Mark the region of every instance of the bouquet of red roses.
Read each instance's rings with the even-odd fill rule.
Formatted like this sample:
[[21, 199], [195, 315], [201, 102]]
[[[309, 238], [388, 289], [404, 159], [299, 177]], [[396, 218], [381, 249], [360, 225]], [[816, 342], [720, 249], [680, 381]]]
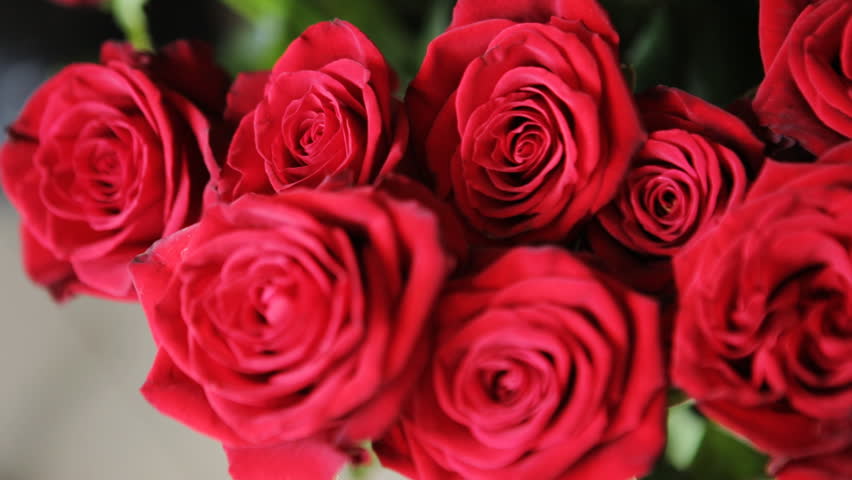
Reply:
[[677, 88], [659, 86], [633, 94], [631, 69], [620, 61], [620, 40], [606, 10], [594, 0], [457, 0], [449, 26], [429, 43], [422, 63], [400, 101], [398, 77], [374, 42], [343, 19], [316, 23], [292, 41], [270, 70], [239, 73], [232, 82], [204, 43], [180, 40], [153, 52], [115, 41], [103, 44], [100, 63], [70, 64], [37, 90], [11, 127], [0, 154], [3, 189], [20, 214], [24, 269], [59, 302], [79, 294], [140, 302], [159, 350], [141, 392], [158, 411], [222, 442], [235, 480], [332, 480], [345, 464], [379, 463], [415, 480], [702, 478], [677, 461], [679, 422], [717, 422], [767, 457], [765, 472], [781, 480], [852, 480], [852, 5], [848, 0], [761, 0], [759, 38], [765, 78], [753, 92], [724, 109]]

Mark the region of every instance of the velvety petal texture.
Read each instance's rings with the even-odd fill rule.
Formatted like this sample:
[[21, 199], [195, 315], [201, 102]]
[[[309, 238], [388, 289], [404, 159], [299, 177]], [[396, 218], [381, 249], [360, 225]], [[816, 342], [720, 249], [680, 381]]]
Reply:
[[263, 73], [239, 76], [229, 97], [228, 119], [241, 119], [217, 184], [219, 195], [225, 201], [231, 201], [246, 193], [275, 193], [297, 186], [317, 187], [329, 176], [346, 177], [349, 184], [362, 185], [372, 183], [391, 172], [399, 165], [408, 143], [408, 123], [400, 102], [392, 97], [397, 82], [395, 74], [374, 44], [354, 26], [344, 21], [336, 20], [311, 26], [289, 46], [268, 76]]
[[[830, 148], [852, 138], [852, 4], [847, 0], [825, 0], [814, 2], [773, 0], [762, 2], [761, 21], [761, 37], [764, 60], [773, 55], [764, 80], [757, 91], [753, 104], [760, 123], [778, 135], [791, 138], [813, 153], [818, 155]], [[800, 10], [779, 47], [774, 47], [796, 10]]]
[[588, 237], [590, 245], [602, 262], [636, 288], [645, 291], [660, 292], [672, 287], [670, 258], [688, 244], [692, 238], [714, 225], [723, 216], [742, 202], [748, 187], [762, 165], [764, 146], [744, 122], [727, 112], [685, 92], [673, 88], [657, 87], [636, 97], [649, 138], [634, 158], [626, 178], [614, 200], [597, 214], [597, 224], [590, 227]]
[[[182, 59], [193, 58], [192, 71], [208, 57], [178, 54], [195, 45], [181, 43], [166, 47], [161, 54], [139, 53], [122, 44], [106, 43], [102, 52], [102, 64], [76, 64], [66, 67], [37, 90], [15, 122], [9, 128], [9, 138], [0, 151], [0, 173], [4, 190], [21, 216], [25, 268], [35, 282], [47, 288], [59, 300], [81, 292], [116, 299], [136, 299], [127, 266], [130, 260], [157, 240], [195, 221], [200, 213], [202, 193], [209, 177], [208, 168], [217, 168], [210, 142], [211, 119], [195, 104], [172, 87], [181, 77], [177, 67], [171, 72], [174, 82], [153, 73], [158, 64], [181, 65]], [[207, 100], [224, 106], [224, 87], [216, 103], [212, 89]]]
[[769, 71], [770, 67], [795, 21], [804, 9], [815, 2], [814, 0], [760, 0], [759, 9], [759, 41], [761, 57], [765, 71]]
[[485, 237], [513, 242], [559, 241], [569, 235], [577, 225], [609, 201], [644, 136], [630, 92], [622, 76], [617, 55], [617, 38], [603, 10], [593, 1], [556, 1], [518, 2], [462, 0], [455, 7], [452, 27], [431, 42], [420, 70], [410, 86], [406, 98], [416, 158], [428, 168], [433, 185], [441, 196], [450, 199], [470, 225]]
[[438, 341], [429, 369], [393, 430], [374, 446], [383, 464], [417, 480], [575, 480], [597, 478], [626, 480], [650, 471], [664, 443], [665, 394], [666, 384], [656, 303], [587, 267], [563, 249], [520, 247], [506, 252], [480, 254], [489, 259], [474, 273], [449, 283], [437, 309]]
[[[161, 241], [131, 266], [132, 274], [160, 353], [142, 390], [147, 399], [163, 413], [221, 441], [228, 451], [236, 479], [295, 478], [309, 480], [332, 479], [312, 472], [336, 472], [343, 456], [364, 440], [381, 434], [398, 415], [399, 407], [425, 365], [431, 340], [425, 329], [434, 301], [453, 263], [444, 248], [435, 214], [413, 200], [399, 200], [384, 192], [365, 188], [345, 191], [291, 189], [275, 196], [245, 195], [230, 205], [220, 204], [207, 209], [199, 223]], [[321, 462], [334, 462], [334, 468], [305, 459], [298, 460], [316, 468], [284, 470], [283, 452], [296, 456], [303, 450], [316, 453]]]
[[784, 462], [839, 453], [852, 445], [852, 244], [852, 143], [829, 151], [818, 164], [786, 164], [769, 161], [742, 206], [725, 217], [717, 227], [705, 233], [675, 258], [675, 271], [679, 293], [679, 307], [675, 327], [672, 366], [672, 381], [697, 400], [697, 405], [705, 414], [749, 439], [755, 446]]
[[773, 463], [770, 467], [770, 473], [780, 480], [843, 480], [852, 478], [852, 447], [833, 454], [818, 456], [790, 461], [783, 460]]

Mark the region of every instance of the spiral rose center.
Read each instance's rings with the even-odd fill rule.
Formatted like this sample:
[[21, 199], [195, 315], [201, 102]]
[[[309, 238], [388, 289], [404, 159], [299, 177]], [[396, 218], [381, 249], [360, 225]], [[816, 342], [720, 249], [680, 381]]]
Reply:
[[505, 149], [505, 156], [510, 164], [521, 165], [526, 163], [535, 161], [542, 153], [545, 139], [540, 126], [524, 118], [516, 118], [512, 121], [517, 125], [506, 135], [506, 139], [511, 146]]
[[677, 202], [677, 194], [671, 189], [667, 189], [659, 195], [655, 204], [654, 209], [657, 215], [662, 217], [668, 215], [674, 210]]
[[274, 283], [270, 281], [266, 281], [255, 289], [253, 293], [254, 303], [256, 309], [258, 322], [263, 325], [267, 325], [272, 326], [277, 325], [292, 315], [293, 305], [292, 298], [296, 293], [296, 287], [291, 284]]
[[513, 402], [524, 382], [523, 374], [516, 369], [502, 370], [494, 372], [488, 375], [490, 378], [487, 383], [486, 387], [489, 392], [491, 398], [496, 402], [504, 404]]
[[324, 112], [312, 112], [309, 116], [302, 121], [299, 130], [302, 132], [299, 139], [297, 153], [302, 156], [306, 163], [310, 163], [317, 146], [323, 138], [326, 128], [326, 116]]

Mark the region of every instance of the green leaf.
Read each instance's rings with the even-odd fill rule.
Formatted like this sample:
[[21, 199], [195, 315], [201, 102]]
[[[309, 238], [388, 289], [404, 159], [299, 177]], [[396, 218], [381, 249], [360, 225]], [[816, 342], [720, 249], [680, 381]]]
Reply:
[[[670, 388], [667, 393], [667, 403], [669, 407], [675, 407], [687, 403], [694, 403], [694, 400], [681, 390], [674, 388]], [[625, 68], [622, 66], [622, 70]]]
[[640, 91], [660, 83], [668, 83], [667, 80], [673, 77], [673, 72], [676, 68], [673, 50], [676, 43], [673, 33], [671, 16], [668, 8], [662, 6], [654, 9], [647, 23], [641, 28], [633, 42], [625, 53], [626, 60], [633, 68], [635, 76], [636, 88]]
[[112, 0], [111, 7], [112, 13], [117, 23], [124, 33], [126, 38], [133, 46], [136, 50], [152, 50], [153, 46], [150, 35], [148, 31], [146, 15], [144, 9], [147, 0]]
[[689, 404], [681, 403], [680, 405], [670, 408], [667, 421], [668, 425], [668, 440], [665, 455], [670, 464], [678, 470], [686, 470], [691, 464], [702, 444], [707, 428], [707, 423], [705, 419], [694, 411]]
[[742, 440], [734, 436], [722, 427], [712, 422], [708, 422], [704, 440], [689, 469], [690, 477], [699, 480], [715, 480], [719, 479], [736, 480], [764, 480], [768, 478], [764, 473], [765, 465], [767, 460], [766, 456], [756, 451], [749, 445]]
[[450, 16], [452, 16], [454, 0], [434, 0], [431, 6], [426, 13], [423, 28], [417, 38], [417, 52], [416, 57], [412, 54], [408, 64], [409, 70], [401, 69], [400, 73], [402, 90], [404, 91], [407, 85], [418, 71], [426, 53], [426, 49], [432, 41], [439, 35], [444, 32], [450, 24]]
[[257, 22], [269, 17], [284, 17], [288, 11], [292, 8], [293, 0], [219, 0], [224, 4], [230, 8], [235, 12], [250, 22]]

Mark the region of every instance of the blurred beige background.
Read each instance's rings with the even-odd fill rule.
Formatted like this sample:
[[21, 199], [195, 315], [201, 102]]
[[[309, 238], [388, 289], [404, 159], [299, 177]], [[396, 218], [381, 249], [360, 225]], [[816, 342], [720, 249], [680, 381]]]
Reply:
[[[29, 282], [21, 268], [16, 214], [4, 198], [0, 197], [0, 309], [3, 329], [0, 335], [0, 480], [228, 480], [226, 459], [218, 443], [160, 415], [144, 401], [138, 390], [145, 378], [155, 352], [141, 308], [133, 304], [120, 304], [82, 297], [60, 306], [54, 304], [46, 293]], [[402, 478], [387, 472], [375, 472], [367, 478], [387, 480]]]

